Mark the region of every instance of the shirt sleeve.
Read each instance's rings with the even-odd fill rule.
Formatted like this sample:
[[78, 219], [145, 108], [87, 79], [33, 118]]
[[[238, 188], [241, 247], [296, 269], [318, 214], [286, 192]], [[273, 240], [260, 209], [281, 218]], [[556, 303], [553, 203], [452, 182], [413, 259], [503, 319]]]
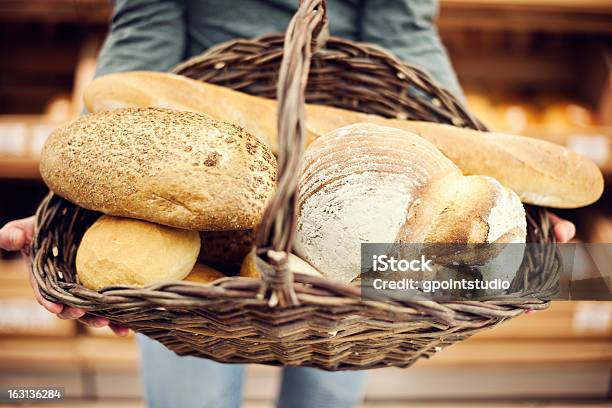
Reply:
[[185, 8], [182, 0], [114, 0], [114, 11], [108, 34], [98, 57], [95, 77], [110, 73], [134, 70], [142, 70], [165, 71], [182, 61], [185, 55], [186, 38]]
[[421, 68], [427, 72], [439, 83], [459, 98], [463, 98], [462, 91], [445, 48], [440, 39], [434, 23], [438, 10], [437, 0], [362, 0], [360, 36], [361, 41], [374, 43], [390, 51], [403, 61]]

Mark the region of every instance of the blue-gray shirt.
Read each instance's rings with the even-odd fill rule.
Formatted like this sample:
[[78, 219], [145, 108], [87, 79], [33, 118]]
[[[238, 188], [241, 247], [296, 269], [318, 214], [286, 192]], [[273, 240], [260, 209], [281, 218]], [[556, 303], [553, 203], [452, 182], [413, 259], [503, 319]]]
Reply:
[[[100, 53], [96, 75], [131, 70], [150, 70], [165, 71], [184, 60], [198, 54], [219, 43], [238, 38], [249, 38], [271, 33], [284, 32], [298, 4], [298, 0], [114, 0], [115, 7], [109, 34]], [[437, 0], [328, 0], [330, 34], [354, 40], [374, 43], [387, 49], [403, 60], [427, 70], [438, 82], [457, 95], [462, 94], [446, 52], [439, 38], [433, 22], [437, 12]]]

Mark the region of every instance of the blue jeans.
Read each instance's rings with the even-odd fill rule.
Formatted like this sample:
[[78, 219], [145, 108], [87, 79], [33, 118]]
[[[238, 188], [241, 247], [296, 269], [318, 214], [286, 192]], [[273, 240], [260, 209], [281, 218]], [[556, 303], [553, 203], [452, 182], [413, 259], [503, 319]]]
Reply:
[[[144, 383], [145, 399], [149, 408], [227, 408], [240, 407], [244, 372], [244, 365], [223, 364], [204, 359], [192, 357], [180, 357], [157, 342], [142, 335], [137, 335], [141, 354], [141, 372]], [[361, 402], [365, 371], [328, 372], [306, 367], [284, 367], [280, 392], [277, 407], [306, 408], [324, 407], [340, 408], [357, 406]]]

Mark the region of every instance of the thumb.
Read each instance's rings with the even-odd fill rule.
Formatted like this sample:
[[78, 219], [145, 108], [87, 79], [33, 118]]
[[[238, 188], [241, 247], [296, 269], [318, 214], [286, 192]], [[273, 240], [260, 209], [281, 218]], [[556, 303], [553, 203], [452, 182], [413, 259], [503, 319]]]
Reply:
[[22, 229], [12, 226], [8, 225], [1, 229], [0, 230], [0, 248], [9, 251], [16, 251], [20, 250], [27, 245], [27, 238], [25, 233]]

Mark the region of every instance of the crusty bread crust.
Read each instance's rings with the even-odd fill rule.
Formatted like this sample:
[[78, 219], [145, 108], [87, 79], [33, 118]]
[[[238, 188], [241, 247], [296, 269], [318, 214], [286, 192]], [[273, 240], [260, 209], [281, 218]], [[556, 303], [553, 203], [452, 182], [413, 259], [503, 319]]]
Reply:
[[43, 179], [52, 191], [82, 207], [111, 215], [134, 218], [191, 230], [240, 230], [252, 228], [259, 223], [264, 208], [275, 187], [276, 159], [266, 145], [237, 126], [217, 121], [196, 113], [156, 108], [128, 108], [96, 113], [82, 117], [59, 128], [51, 134], [43, 149], [40, 168]]

